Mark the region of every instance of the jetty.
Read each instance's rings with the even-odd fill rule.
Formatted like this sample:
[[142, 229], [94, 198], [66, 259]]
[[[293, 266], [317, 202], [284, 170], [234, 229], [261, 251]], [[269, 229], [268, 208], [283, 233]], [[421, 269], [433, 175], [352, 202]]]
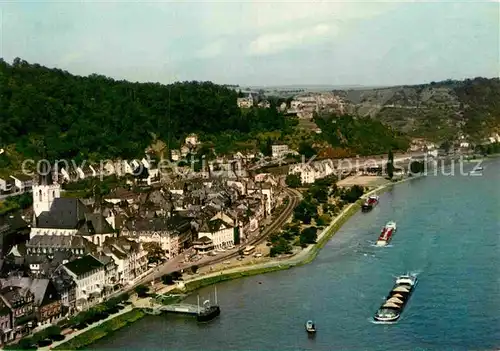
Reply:
[[163, 313], [171, 313], [182, 314], [196, 317], [198, 322], [204, 322], [209, 321], [215, 318], [220, 315], [220, 308], [217, 303], [217, 295], [215, 290], [215, 303], [213, 306], [210, 302], [210, 300], [206, 300], [200, 305], [200, 298], [198, 295], [198, 303], [197, 305], [185, 303], [165, 304], [166, 305], [156, 302], [155, 300], [151, 300], [151, 307], [143, 308], [143, 311], [148, 314], [155, 315], [159, 315]]

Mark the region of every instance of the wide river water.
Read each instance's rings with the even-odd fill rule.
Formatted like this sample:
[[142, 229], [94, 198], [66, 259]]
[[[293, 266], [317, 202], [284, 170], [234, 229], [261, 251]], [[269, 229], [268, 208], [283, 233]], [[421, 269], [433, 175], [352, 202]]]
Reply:
[[[208, 324], [198, 324], [193, 319], [176, 316], [149, 316], [103, 339], [91, 347], [95, 350], [116, 349], [145, 350], [297, 350], [490, 350], [500, 348], [500, 159], [484, 161], [483, 176], [432, 175], [397, 185], [381, 196], [381, 204], [371, 212], [355, 214], [324, 247], [315, 261], [307, 265], [288, 270], [217, 284], [218, 301], [221, 307], [221, 316]], [[407, 272], [418, 273], [419, 283], [398, 324], [378, 325], [371, 322], [372, 317], [393, 285], [395, 276]], [[377, 248], [373, 244], [385, 223], [390, 220], [397, 221], [398, 229], [389, 247]], [[309, 338], [303, 328], [307, 319], [316, 320], [318, 331], [314, 338]], [[198, 291], [203, 299], [213, 296], [213, 286]], [[463, 169], [470, 170], [474, 164], [466, 164]], [[197, 303], [195, 294], [187, 300]]]

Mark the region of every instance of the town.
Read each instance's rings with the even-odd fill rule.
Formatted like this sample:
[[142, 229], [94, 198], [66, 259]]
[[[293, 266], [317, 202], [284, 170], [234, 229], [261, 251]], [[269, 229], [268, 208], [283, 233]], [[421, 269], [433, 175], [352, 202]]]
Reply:
[[[380, 175], [387, 161], [385, 157], [359, 159], [343, 160], [344, 169], [331, 159], [314, 160], [310, 162], [290, 164], [287, 172], [275, 175], [256, 170], [256, 155], [246, 155], [239, 152], [232, 159], [224, 158], [216, 159], [197, 172], [184, 165], [184, 171], [155, 168], [147, 155], [140, 161], [115, 161], [104, 165], [90, 165], [74, 169], [49, 166], [38, 170], [38, 177], [13, 175], [13, 183], [2, 179], [3, 193], [9, 195], [8, 185], [32, 199], [32, 207], [3, 214], [1, 220], [2, 249], [0, 303], [2, 307], [2, 343], [8, 343], [61, 321], [150, 281], [170, 273], [182, 271], [182, 267], [200, 267], [223, 262], [230, 265], [229, 259], [235, 257], [242, 261], [249, 254], [253, 259], [291, 253], [286, 244], [266, 245], [266, 237], [279, 242], [279, 236], [272, 238], [289, 219], [302, 196], [291, 188], [312, 185], [334, 176], [346, 178]], [[436, 145], [417, 139], [407, 154], [396, 156], [396, 163], [438, 154]], [[259, 165], [272, 164], [286, 156], [294, 157], [298, 153], [284, 145], [272, 145], [272, 156]], [[183, 148], [191, 150], [201, 145], [196, 134], [186, 136]], [[327, 205], [315, 222], [328, 222], [328, 201], [323, 201]], [[172, 150], [172, 159], [176, 158], [178, 150]], [[99, 189], [108, 186], [106, 195]]]
[[[94, 162], [67, 160], [23, 162], [23, 170], [0, 178], [0, 197], [4, 200], [0, 222], [1, 245], [0, 268], [1, 344], [11, 344], [29, 335], [38, 335], [37, 341], [23, 346], [32, 347], [34, 343], [41, 347], [61, 338], [61, 327], [74, 320], [73, 327], [81, 329], [89, 325], [79, 316], [106, 303], [110, 312], [125, 308], [130, 292], [140, 293], [152, 289], [158, 291], [175, 277], [178, 282], [184, 273], [203, 275], [226, 268], [253, 264], [296, 254], [316, 241], [318, 231], [326, 226], [350, 203], [356, 202], [363, 193], [387, 182], [388, 160], [393, 164], [389, 177], [393, 182], [423, 171], [410, 165], [415, 161], [423, 164], [431, 160], [459, 157], [476, 157], [490, 145], [498, 146], [499, 134], [493, 134], [480, 145], [473, 144], [462, 132], [454, 140], [439, 145], [424, 138], [412, 138], [408, 149], [398, 154], [346, 157], [331, 157], [319, 143], [295, 149], [283, 140], [269, 141], [267, 155], [256, 149], [218, 154], [194, 133], [189, 133], [178, 148], [168, 148], [168, 158], [159, 157], [153, 147], [146, 148], [142, 158], [128, 161], [119, 159]], [[345, 114], [350, 107], [341, 97], [331, 93], [300, 94], [274, 107], [314, 135], [323, 132], [314, 122], [318, 112]], [[236, 105], [242, 110], [271, 108], [271, 103], [263, 96], [245, 95], [240, 92]]]

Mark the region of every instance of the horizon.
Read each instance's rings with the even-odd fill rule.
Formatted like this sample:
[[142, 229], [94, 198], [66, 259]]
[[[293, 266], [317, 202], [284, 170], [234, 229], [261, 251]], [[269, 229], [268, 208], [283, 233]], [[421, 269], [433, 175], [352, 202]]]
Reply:
[[210, 2], [160, 3], [3, 3], [0, 7], [0, 56], [10, 62], [16, 57], [48, 67], [58, 68], [83, 77], [95, 73], [119, 80], [138, 82], [209, 81], [219, 84], [247, 86], [322, 86], [387, 87], [480, 77], [498, 77], [499, 25], [498, 12], [500, 5], [498, 1], [478, 2], [435, 2], [431, 3], [395, 2], [360, 3], [355, 1], [303, 3], [287, 3], [281, 0], [270, 3], [239, 3], [232, 1], [223, 4]]
[[[186, 82], [194, 81], [203, 82], [207, 82], [232, 88], [236, 90], [243, 89], [243, 91], [260, 89], [265, 90], [280, 90], [291, 89], [295, 90], [302, 89], [304, 90], [311, 89], [317, 90], [321, 88], [337, 90], [349, 90], [372, 89], [387, 89], [405, 86], [426, 85], [433, 83], [437, 84], [448, 81], [458, 81], [458, 82], [480, 78], [483, 79], [500, 79], [500, 76], [487, 77], [485, 76], [473, 76], [455, 79], [447, 78], [437, 81], [413, 83], [408, 83], [393, 85], [359, 85], [347, 84], [343, 85], [327, 84], [297, 84], [275, 85], [247, 85], [239, 83], [225, 83], [210, 81], [203, 81], [194, 79]], [[74, 76], [84, 77], [89, 77], [92, 75], [99, 75], [112, 79], [117, 82], [122, 81], [126, 81], [130, 83], [146, 84], [151, 83], [158, 83], [162, 85], [166, 85], [185, 82], [185, 81], [178, 80], [164, 83], [153, 81], [134, 81], [122, 78], [118, 78], [105, 75], [101, 72], [93, 72], [85, 75], [75, 73], [63, 68], [46, 66], [38, 62], [29, 62], [25, 60], [29, 65], [39, 65], [49, 69], [60, 69]], [[3, 60], [10, 65], [13, 65], [13, 62], [9, 62], [0, 56], [0, 60]], [[24, 58], [18, 57], [17, 56], [22, 62]]]

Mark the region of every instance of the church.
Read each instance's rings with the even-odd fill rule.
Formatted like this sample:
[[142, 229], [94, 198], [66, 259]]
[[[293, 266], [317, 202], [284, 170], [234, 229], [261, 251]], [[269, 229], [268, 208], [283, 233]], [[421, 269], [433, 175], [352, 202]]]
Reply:
[[33, 223], [30, 233], [30, 240], [37, 236], [80, 236], [92, 243], [98, 246], [102, 245], [106, 238], [116, 236], [115, 232], [111, 226], [102, 215], [101, 213], [94, 213], [79, 199], [61, 197], [61, 186], [53, 180], [52, 171], [40, 172], [38, 183], [33, 186], [33, 202], [34, 216]]

